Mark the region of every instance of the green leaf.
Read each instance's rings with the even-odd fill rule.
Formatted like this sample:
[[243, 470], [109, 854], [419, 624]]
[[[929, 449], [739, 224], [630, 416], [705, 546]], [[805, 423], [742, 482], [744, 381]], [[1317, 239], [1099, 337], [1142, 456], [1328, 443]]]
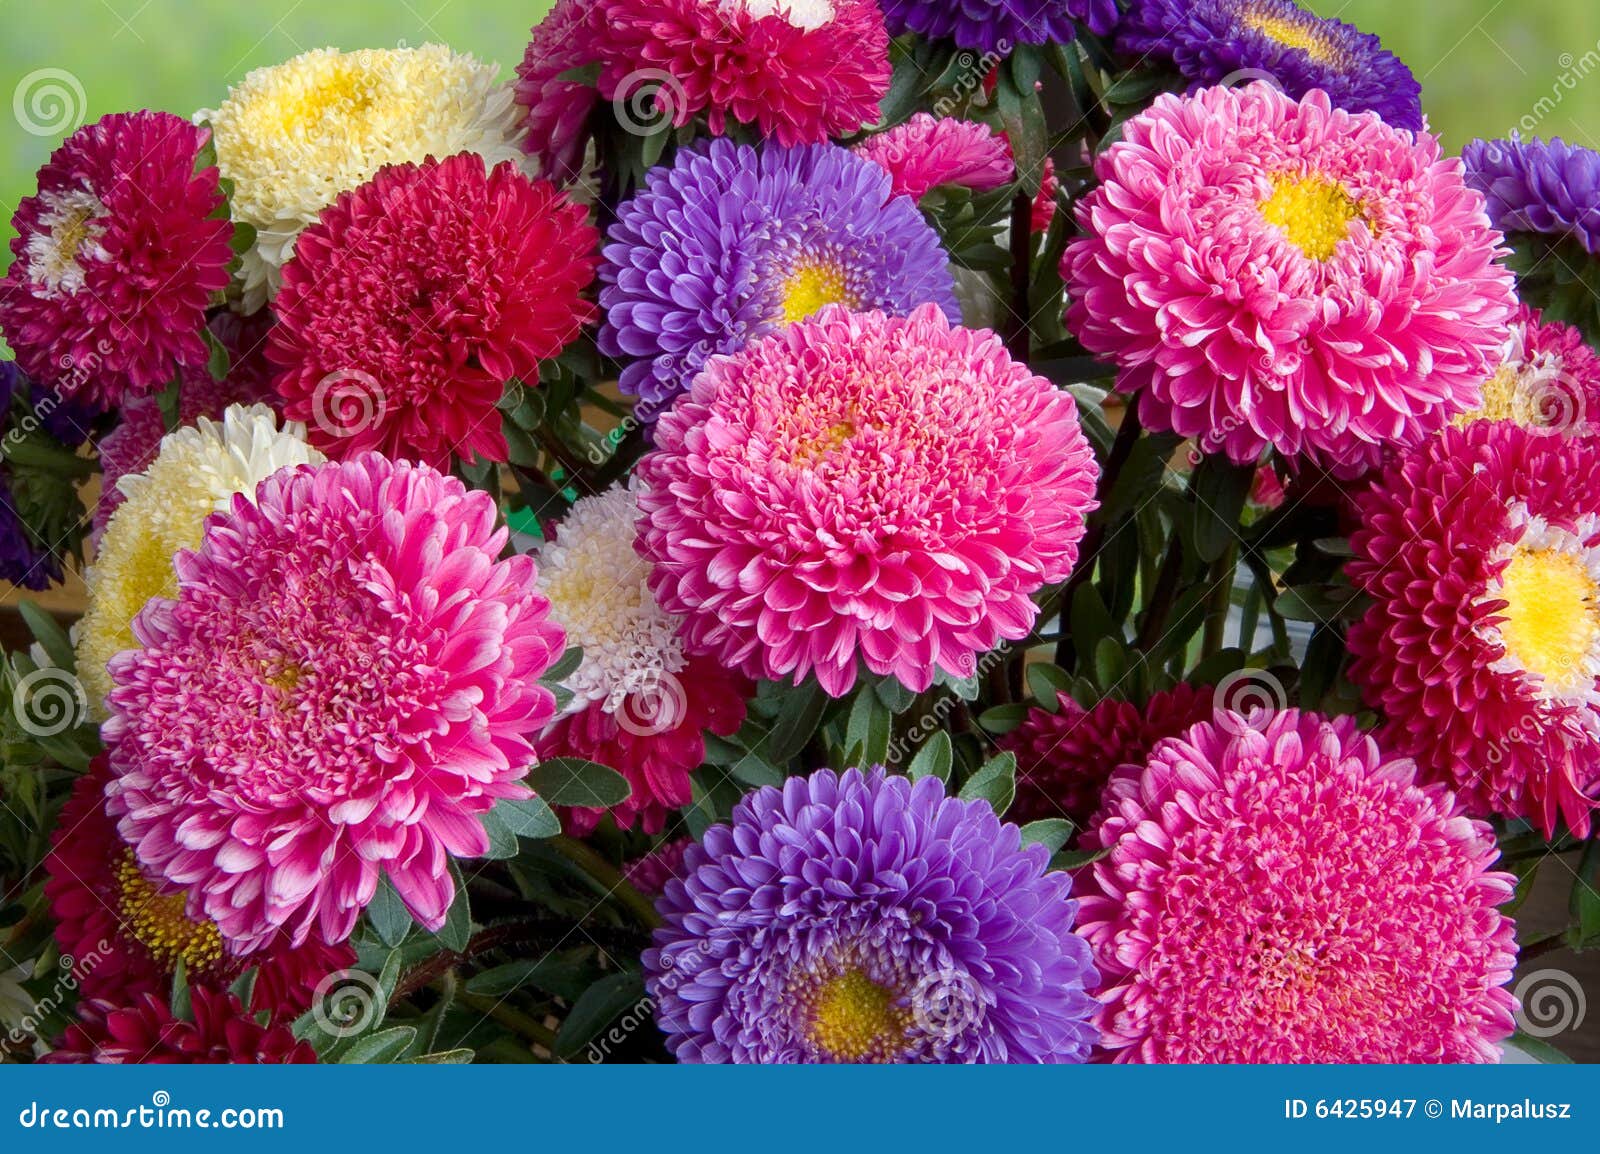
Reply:
[[847, 764], [880, 765], [887, 757], [892, 721], [892, 714], [871, 685], [863, 685], [858, 690], [847, 721], [845, 741], [847, 746], [853, 747], [859, 743], [861, 747], [860, 761]]
[[551, 684], [562, 682], [577, 670], [583, 659], [583, 650], [579, 647], [570, 647], [563, 654], [561, 658], [544, 673], [540, 679], [542, 683]]
[[626, 1010], [645, 1001], [643, 975], [635, 970], [606, 976], [591, 985], [578, 1000], [559, 1029], [554, 1049], [557, 1057], [566, 1058], [574, 1056]]
[[398, 946], [408, 935], [413, 924], [413, 918], [385, 872], [380, 877], [374, 897], [367, 907], [366, 912], [369, 922], [384, 944], [391, 947]]
[[220, 382], [226, 378], [231, 367], [231, 356], [219, 338], [207, 327], [202, 327], [201, 331], [208, 349], [207, 370], [213, 381]]
[[1021, 827], [1021, 841], [1024, 846], [1035, 844], [1042, 844], [1053, 854], [1062, 849], [1071, 838], [1075, 830], [1074, 823], [1065, 819], [1043, 819], [1029, 823]]
[[1050, 868], [1057, 870], [1074, 870], [1098, 861], [1109, 855], [1113, 847], [1107, 847], [1096, 850], [1062, 851], [1055, 854], [1050, 863]]
[[1503, 1043], [1520, 1051], [1541, 1064], [1572, 1064], [1572, 1059], [1549, 1043], [1519, 1030]]
[[814, 734], [830, 700], [819, 684], [812, 680], [788, 691], [765, 744], [759, 749], [772, 763], [780, 765], [791, 760], [803, 750]]
[[455, 896], [447, 913], [445, 922], [435, 934], [440, 943], [447, 948], [457, 952], [466, 951], [471, 935], [471, 921], [469, 899], [465, 880], [456, 861], [453, 857], [447, 864], [455, 884]]
[[585, 960], [588, 951], [579, 949], [535, 959], [521, 959], [481, 972], [468, 980], [465, 987], [468, 993], [481, 996], [502, 997], [528, 986], [550, 995], [572, 1001], [578, 1000], [591, 983], [592, 973]]
[[1016, 790], [1016, 758], [1014, 753], [1006, 751], [984, 763], [964, 784], [958, 796], [964, 800], [983, 800], [988, 802], [998, 815], [1003, 817], [1014, 799]]
[[729, 772], [737, 780], [754, 787], [781, 786], [785, 778], [784, 772], [755, 753], [745, 753], [727, 767]]
[[338, 1064], [382, 1064], [394, 1061], [410, 1047], [417, 1037], [416, 1028], [401, 1025], [392, 1027], [361, 1037], [338, 1058]]
[[248, 1011], [252, 1004], [254, 992], [259, 972], [258, 967], [252, 966], [239, 976], [229, 987], [229, 991], [238, 998], [242, 1006]]
[[894, 715], [902, 714], [916, 702], [918, 694], [905, 686], [893, 675], [887, 675], [875, 680], [874, 689], [879, 698]]
[[553, 837], [561, 832], [560, 822], [546, 801], [538, 796], [527, 799], [502, 799], [496, 806], [494, 812], [510, 831], [521, 837], [536, 839]]
[[439, 1051], [421, 1055], [403, 1060], [403, 1064], [436, 1064], [443, 1065], [454, 1064], [467, 1065], [472, 1063], [476, 1055], [474, 1050], [469, 1048], [460, 1048], [446, 1051]]
[[990, 734], [1001, 735], [1017, 728], [1028, 715], [1029, 706], [1021, 703], [998, 705], [984, 711], [977, 719], [980, 726]]
[[1094, 666], [1095, 678], [1101, 689], [1109, 693], [1115, 690], [1121, 685], [1127, 670], [1127, 655], [1123, 644], [1113, 637], [1104, 637], [1097, 643], [1094, 653]]
[[75, 653], [68, 634], [52, 615], [30, 600], [23, 600], [18, 605], [18, 610], [32, 634], [54, 666], [69, 673], [75, 672]]
[[525, 783], [549, 804], [594, 808], [608, 808], [626, 801], [632, 790], [626, 778], [614, 769], [585, 759], [564, 757], [551, 759], [538, 763], [530, 771]]
[[915, 755], [908, 768], [908, 775], [913, 781], [932, 775], [948, 785], [953, 761], [953, 752], [949, 734], [941, 729], [935, 732]]
[[1576, 870], [1570, 893], [1569, 907], [1574, 922], [1568, 938], [1575, 949], [1592, 948], [1600, 938], [1600, 897], [1595, 887], [1600, 884], [1600, 839], [1592, 839], [1586, 844]]
[[1204, 458], [1191, 476], [1189, 489], [1195, 498], [1194, 513], [1194, 539], [1198, 556], [1208, 564], [1219, 559], [1239, 536], [1239, 524], [1254, 476], [1254, 466], [1234, 464], [1223, 455], [1214, 454]]
[[188, 1022], [193, 1021], [192, 997], [184, 959], [180, 956], [177, 960], [172, 979], [172, 990], [169, 1004], [173, 1017], [178, 1020]]
[[1067, 672], [1052, 664], [1044, 662], [1037, 662], [1026, 666], [1025, 678], [1030, 694], [1041, 708], [1050, 713], [1058, 713], [1060, 706], [1059, 694], [1070, 692], [1072, 678]]
[[479, 820], [489, 838], [489, 848], [485, 856], [491, 860], [504, 860], [516, 856], [520, 849], [519, 841], [516, 835], [508, 826], [496, 807], [480, 815]]

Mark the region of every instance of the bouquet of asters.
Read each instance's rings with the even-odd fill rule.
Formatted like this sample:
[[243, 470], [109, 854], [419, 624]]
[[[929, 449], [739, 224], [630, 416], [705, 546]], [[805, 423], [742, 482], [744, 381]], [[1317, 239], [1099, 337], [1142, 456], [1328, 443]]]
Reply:
[[[1600, 157], [1557, 141], [1479, 141], [1455, 158], [1429, 133], [1412, 73], [1370, 35], [1275, 0], [557, 0], [511, 78], [445, 46], [307, 53], [248, 75], [209, 111], [115, 113], [69, 133], [18, 208], [0, 315], [6, 341], [0, 571], [35, 590], [81, 571], [88, 597], [76, 621], [24, 604], [0, 703], [0, 1045], [10, 1060], [66, 1062], [1452, 1062], [1555, 1057], [1511, 980], [1520, 955], [1599, 942], [1600, 652]], [[1519, 939], [1514, 909], [1552, 857], [1575, 875], [1569, 926]]]

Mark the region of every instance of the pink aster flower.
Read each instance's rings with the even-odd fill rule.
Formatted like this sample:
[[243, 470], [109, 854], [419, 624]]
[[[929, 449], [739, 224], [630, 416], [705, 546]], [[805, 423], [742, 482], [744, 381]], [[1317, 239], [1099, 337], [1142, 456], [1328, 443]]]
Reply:
[[889, 40], [881, 10], [872, 0], [597, 0], [602, 10], [600, 95], [646, 120], [645, 85], [655, 82], [654, 111], [681, 127], [703, 113], [713, 134], [724, 135], [734, 122], [752, 125], [785, 146], [818, 143], [851, 134], [876, 120], [890, 81]]
[[1053, 222], [1057, 211], [1058, 199], [1062, 186], [1053, 158], [1046, 157], [1044, 161], [1040, 191], [1036, 196], [1032, 206], [1031, 227], [1033, 233], [1041, 235], [1047, 233]]
[[510, 378], [536, 382], [539, 361], [552, 357], [578, 336], [594, 307], [582, 295], [598, 268], [598, 233], [586, 223], [586, 212], [543, 181], [531, 181], [508, 162], [487, 171], [479, 155], [463, 152], [440, 161], [390, 166], [331, 205], [298, 238], [275, 303], [278, 323], [272, 330], [267, 356], [283, 370], [276, 381], [288, 419], [306, 422], [311, 443], [331, 456], [346, 458], [370, 449], [446, 468], [452, 456], [504, 461], [508, 453], [497, 405]]
[[656, 450], [640, 462], [640, 553], [653, 563], [650, 585], [664, 610], [682, 616], [685, 645], [756, 677], [799, 681], [814, 671], [827, 693], [842, 697], [856, 682], [859, 663], [921, 692], [939, 670], [969, 677], [978, 654], [1028, 634], [1038, 610], [1030, 594], [1070, 574], [1094, 499], [1097, 468], [1070, 395], [1012, 360], [995, 334], [956, 328], [931, 304], [902, 319], [833, 307], [710, 363], [656, 427]]
[[658, 897], [663, 894], [669, 882], [682, 878], [687, 872], [685, 862], [687, 851], [697, 843], [691, 838], [681, 838], [674, 841], [663, 843], [647, 854], [628, 863], [625, 870], [626, 879], [644, 894]]
[[208, 354], [201, 333], [211, 295], [227, 285], [232, 225], [215, 211], [224, 203], [215, 166], [196, 169], [208, 132], [168, 113], [144, 111], [109, 115], [74, 132], [38, 173], [38, 192], [22, 201], [13, 219], [12, 264], [0, 287], [0, 328], [26, 375], [68, 397], [108, 407], [161, 388], [182, 368], [204, 368]]
[[329, 944], [344, 940], [385, 873], [418, 922], [440, 927], [455, 893], [448, 859], [484, 854], [489, 842], [479, 818], [500, 799], [531, 796], [521, 780], [534, 759], [532, 739], [554, 715], [554, 696], [536, 680], [565, 647], [525, 555], [498, 560], [508, 537], [491, 498], [429, 468], [367, 454], [341, 463], [281, 470], [209, 522], [200, 550], [178, 554], [178, 598], [153, 600], [134, 622], [143, 649], [124, 651], [111, 662], [110, 720], [103, 727], [116, 777], [107, 792], [122, 835], [151, 874], [190, 891], [190, 915], [211, 918], [237, 954], [263, 948], [285, 929], [297, 945], [313, 934]]
[[596, 17], [604, 8], [593, 0], [559, 0], [542, 21], [534, 28], [522, 62], [516, 67], [515, 100], [527, 109], [527, 134], [522, 147], [538, 161], [540, 175], [562, 186], [573, 181], [581, 172], [588, 135], [587, 123], [599, 97], [593, 86], [562, 78], [564, 74], [598, 61], [598, 38], [604, 33]]
[[1516, 961], [1514, 925], [1494, 908], [1512, 896], [1515, 878], [1491, 870], [1499, 854], [1492, 829], [1463, 817], [1443, 786], [1418, 786], [1412, 762], [1388, 755], [1353, 722], [1289, 710], [1246, 717], [1227, 711], [1156, 747], [1145, 766], [1119, 771], [1108, 791], [1108, 808], [1087, 840], [1111, 852], [1092, 868], [1092, 883], [1081, 896], [1080, 931], [1091, 943], [1104, 980], [1098, 992], [1102, 1043], [1117, 1061], [1228, 1063], [1495, 1062], [1498, 1042], [1513, 1032], [1516, 1000], [1505, 987]]
[[934, 187], [953, 184], [976, 191], [990, 191], [1008, 183], [1014, 178], [1014, 165], [1008, 143], [984, 124], [950, 117], [940, 118], [920, 112], [907, 121], [856, 146], [855, 152], [885, 169], [891, 175], [893, 191], [919, 201]]
[[1062, 265], [1071, 300], [1067, 322], [1088, 349], [1120, 365], [1119, 388], [1137, 394], [1145, 426], [1174, 431], [1240, 463], [1252, 463], [1269, 446], [1351, 476], [1379, 460], [1385, 444], [1412, 445], [1479, 401], [1482, 381], [1498, 367], [1516, 305], [1499, 233], [1489, 224], [1482, 196], [1466, 187], [1459, 160], [1443, 158], [1436, 137], [1393, 129], [1374, 114], [1335, 110], [1320, 90], [1297, 102], [1264, 82], [1241, 88], [1213, 87], [1186, 98], [1166, 95], [1124, 125], [1124, 138], [1095, 163], [1101, 184], [1076, 210], [1085, 235], [1071, 244]]
[[1600, 431], [1600, 357], [1589, 347], [1579, 329], [1562, 322], [1544, 319], [1538, 311], [1524, 305], [1511, 327], [1511, 339], [1497, 371], [1483, 385], [1482, 403], [1457, 419], [1457, 424], [1481, 420], [1509, 420], [1536, 430], [1577, 435], [1593, 435]]
[[1215, 690], [1181, 683], [1169, 691], [1153, 693], [1143, 710], [1130, 702], [1108, 697], [1087, 710], [1066, 694], [1059, 694], [1055, 713], [1037, 707], [1029, 712], [1022, 725], [1003, 737], [999, 744], [1017, 755], [1017, 793], [1007, 818], [1022, 823], [1064, 816], [1082, 829], [1100, 806], [1102, 794], [1113, 772], [1123, 763], [1142, 763], [1159, 740], [1181, 733], [1197, 721], [1209, 719], [1214, 711]]
[[1555, 436], [1508, 421], [1480, 421], [1444, 433], [1394, 462], [1358, 503], [1360, 525], [1351, 538], [1350, 578], [1374, 600], [1367, 614], [1350, 629], [1351, 677], [1388, 721], [1381, 735], [1388, 746], [1414, 757], [1428, 776], [1454, 784], [1471, 813], [1522, 816], [1552, 836], [1561, 820], [1580, 837], [1588, 836], [1600, 772], [1600, 454], [1588, 438]]

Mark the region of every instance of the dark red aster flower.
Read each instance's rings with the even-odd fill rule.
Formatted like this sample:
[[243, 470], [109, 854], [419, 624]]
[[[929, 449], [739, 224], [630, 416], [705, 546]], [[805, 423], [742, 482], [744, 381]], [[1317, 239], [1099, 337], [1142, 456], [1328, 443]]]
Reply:
[[1196, 722], [1210, 719], [1214, 711], [1214, 690], [1181, 683], [1171, 690], [1153, 694], [1144, 710], [1127, 701], [1106, 698], [1087, 711], [1066, 694], [1058, 694], [1058, 710], [1054, 714], [1042, 708], [1032, 709], [1020, 727], [1003, 737], [999, 744], [1017, 754], [1017, 795], [1007, 818], [1022, 823], [1050, 818], [1069, 818], [1081, 829], [1099, 806], [1107, 781], [1120, 764], [1142, 763], [1159, 740], [1179, 735]]
[[341, 460], [371, 449], [447, 469], [452, 455], [504, 461], [508, 452], [496, 406], [509, 379], [537, 380], [537, 366], [575, 338], [594, 309], [582, 296], [596, 271], [598, 235], [585, 221], [585, 209], [568, 201], [548, 182], [530, 180], [507, 162], [488, 172], [476, 154], [459, 154], [440, 161], [391, 166], [357, 189], [343, 194], [297, 239], [294, 257], [286, 264], [267, 356], [282, 369], [276, 383], [288, 418], [307, 422], [311, 443]]
[[89, 1000], [79, 1005], [79, 1022], [70, 1027], [45, 1062], [60, 1064], [311, 1064], [318, 1060], [311, 1043], [296, 1040], [288, 1025], [262, 1026], [249, 1016], [235, 994], [196, 987], [191, 990], [191, 1012], [188, 1020], [177, 1018], [166, 1000], [148, 992], [133, 999], [131, 1005], [121, 1007], [107, 1000]]
[[105, 808], [104, 788], [110, 776], [104, 755], [78, 781], [60, 815], [46, 864], [45, 892], [56, 924], [56, 940], [64, 957], [70, 957], [80, 991], [88, 999], [111, 998], [120, 1003], [143, 994], [166, 995], [180, 958], [192, 985], [224, 988], [252, 966], [258, 969], [250, 1010], [270, 1012], [278, 1019], [294, 1018], [312, 1004], [314, 991], [325, 976], [354, 965], [355, 953], [348, 945], [327, 946], [313, 939], [296, 949], [285, 934], [280, 942], [245, 959], [228, 954], [215, 924], [188, 916], [183, 892], [167, 892], [139, 866], [133, 850], [123, 842]]

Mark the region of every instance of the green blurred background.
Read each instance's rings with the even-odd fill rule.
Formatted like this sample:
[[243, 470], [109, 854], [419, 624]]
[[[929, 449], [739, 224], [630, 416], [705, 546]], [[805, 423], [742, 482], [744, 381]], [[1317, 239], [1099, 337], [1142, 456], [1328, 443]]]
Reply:
[[[509, 68], [519, 59], [531, 25], [547, 10], [550, 0], [0, 0], [6, 31], [0, 39], [0, 101], [12, 94], [13, 115], [0, 114], [1, 220], [32, 186], [32, 175], [63, 134], [26, 132], [15, 112], [23, 80], [42, 70], [55, 70], [33, 80], [81, 86], [85, 115], [150, 106], [186, 114], [221, 101], [228, 86], [254, 67], [277, 62], [307, 48], [331, 45], [346, 48], [443, 41]], [[1378, 33], [1418, 73], [1433, 124], [1454, 148], [1476, 135], [1501, 135], [1518, 125], [1600, 147], [1600, 7], [1593, 0], [1311, 0], [1310, 8]]]

